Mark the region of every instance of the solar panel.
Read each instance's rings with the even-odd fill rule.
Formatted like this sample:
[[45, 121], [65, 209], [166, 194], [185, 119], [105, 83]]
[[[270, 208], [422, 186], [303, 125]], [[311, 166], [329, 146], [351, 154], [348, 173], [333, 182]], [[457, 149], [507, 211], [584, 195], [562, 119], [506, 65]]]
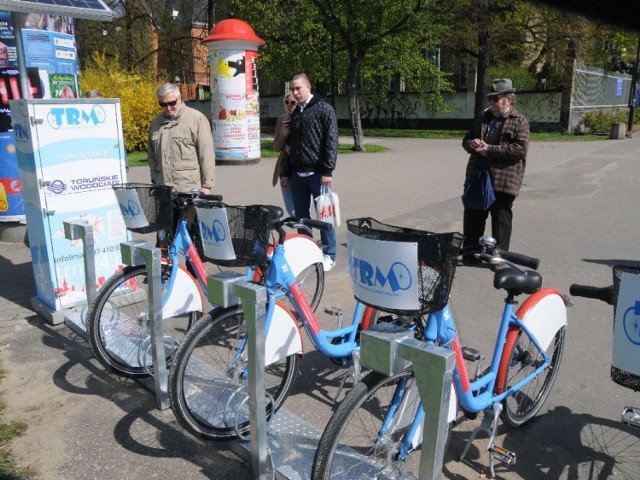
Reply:
[[65, 16], [94, 20], [109, 21], [113, 20], [113, 13], [109, 7], [101, 0], [0, 0], [0, 10], [27, 13], [38, 13]]

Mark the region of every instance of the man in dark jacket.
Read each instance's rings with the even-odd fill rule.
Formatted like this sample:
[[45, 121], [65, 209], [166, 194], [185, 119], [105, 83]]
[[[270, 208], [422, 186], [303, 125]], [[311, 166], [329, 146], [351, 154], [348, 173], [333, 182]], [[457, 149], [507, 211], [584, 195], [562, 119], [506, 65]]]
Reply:
[[[281, 185], [285, 187], [290, 184], [295, 212], [298, 217], [310, 218], [311, 199], [320, 196], [322, 186], [331, 187], [333, 171], [336, 165], [338, 146], [338, 128], [336, 115], [334, 109], [320, 97], [311, 93], [311, 84], [306, 74], [300, 73], [293, 76], [290, 85], [291, 90], [298, 104], [290, 118], [290, 132], [287, 138], [287, 144], [289, 151], [288, 160], [281, 177]], [[323, 246], [325, 271], [330, 270], [335, 264], [337, 249], [335, 231], [321, 230], [321, 239]]]
[[[522, 185], [525, 170], [530, 128], [527, 119], [515, 109], [515, 90], [510, 79], [502, 78], [493, 80], [493, 87], [487, 97], [489, 106], [471, 128], [464, 138], [462, 144], [464, 149], [471, 154], [466, 171], [465, 186], [470, 182], [477, 168], [488, 168], [497, 200], [486, 210], [464, 209], [463, 231], [465, 238], [465, 246], [476, 245], [483, 234], [487, 217], [491, 212], [492, 235], [503, 249], [509, 249], [513, 218], [512, 205]], [[474, 264], [478, 259], [466, 255], [463, 259], [464, 264]]]

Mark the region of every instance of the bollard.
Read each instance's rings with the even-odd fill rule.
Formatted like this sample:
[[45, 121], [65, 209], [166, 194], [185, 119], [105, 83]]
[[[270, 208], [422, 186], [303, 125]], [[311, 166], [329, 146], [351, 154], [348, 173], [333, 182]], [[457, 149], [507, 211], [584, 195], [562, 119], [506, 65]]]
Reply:
[[451, 391], [451, 381], [455, 363], [455, 355], [453, 351], [414, 339], [414, 332], [399, 326], [381, 323], [361, 333], [361, 365], [386, 375], [392, 375], [407, 368], [412, 364], [422, 404], [427, 415], [425, 414], [419, 479], [441, 479], [448, 424], [448, 413]]
[[620, 122], [616, 122], [611, 125], [610, 135], [610, 139], [624, 139], [626, 135], [626, 127], [625, 123]]
[[448, 428], [448, 411], [450, 402], [451, 386], [451, 381], [455, 363], [455, 353], [445, 348], [427, 344], [414, 338], [401, 342], [398, 346], [398, 356], [412, 362], [415, 377], [417, 381], [420, 397], [426, 412], [424, 423], [424, 432], [420, 465], [420, 479], [440, 479], [442, 475], [443, 464]]
[[164, 336], [162, 328], [162, 296], [161, 273], [161, 252], [159, 248], [152, 247], [148, 242], [130, 241], [121, 243], [122, 262], [130, 266], [145, 264], [148, 274], [149, 312], [153, 369], [154, 389], [156, 397], [156, 406], [160, 409], [165, 409], [169, 407], [168, 385], [168, 374], [166, 364], [166, 357], [164, 345]]
[[232, 272], [224, 272], [208, 276], [208, 299], [213, 303], [225, 308], [242, 303], [245, 319], [247, 323], [248, 343], [249, 376], [248, 380], [250, 415], [251, 449], [251, 461], [253, 478], [264, 480], [273, 477], [268, 449], [264, 373], [265, 369], [265, 345], [266, 311], [267, 294], [264, 286], [247, 282], [244, 275]]
[[96, 278], [95, 261], [94, 246], [93, 227], [89, 225], [86, 220], [63, 221], [65, 237], [69, 240], [82, 240], [83, 245], [85, 283], [85, 291], [87, 308], [83, 309], [84, 316], [81, 314], [81, 323], [86, 326], [86, 314], [96, 295]]
[[266, 306], [267, 296], [265, 286], [246, 282], [235, 284], [230, 291], [240, 298], [246, 319], [249, 340], [248, 344], [249, 374], [250, 427], [251, 435], [251, 453], [253, 478], [265, 480], [271, 477], [268, 449], [266, 409], [264, 373], [265, 369], [265, 346]]

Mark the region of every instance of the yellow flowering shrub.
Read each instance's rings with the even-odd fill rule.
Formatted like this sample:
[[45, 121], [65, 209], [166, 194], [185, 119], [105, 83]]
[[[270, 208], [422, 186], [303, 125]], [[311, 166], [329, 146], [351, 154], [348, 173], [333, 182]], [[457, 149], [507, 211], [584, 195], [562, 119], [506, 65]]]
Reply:
[[147, 151], [147, 136], [151, 121], [160, 111], [155, 93], [155, 88], [159, 82], [150, 74], [135, 70], [125, 70], [119, 65], [118, 58], [106, 58], [105, 53], [93, 53], [91, 64], [81, 71], [80, 80], [82, 91], [96, 90], [105, 98], [120, 98], [125, 148], [126, 152], [139, 151]]

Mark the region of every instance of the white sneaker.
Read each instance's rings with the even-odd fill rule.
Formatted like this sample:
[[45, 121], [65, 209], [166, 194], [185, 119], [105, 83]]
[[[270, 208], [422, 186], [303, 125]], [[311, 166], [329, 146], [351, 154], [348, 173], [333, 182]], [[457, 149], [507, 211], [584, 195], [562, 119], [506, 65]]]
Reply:
[[323, 262], [323, 268], [325, 272], [327, 272], [331, 270], [335, 265], [335, 260], [334, 260], [328, 255], [324, 255]]

